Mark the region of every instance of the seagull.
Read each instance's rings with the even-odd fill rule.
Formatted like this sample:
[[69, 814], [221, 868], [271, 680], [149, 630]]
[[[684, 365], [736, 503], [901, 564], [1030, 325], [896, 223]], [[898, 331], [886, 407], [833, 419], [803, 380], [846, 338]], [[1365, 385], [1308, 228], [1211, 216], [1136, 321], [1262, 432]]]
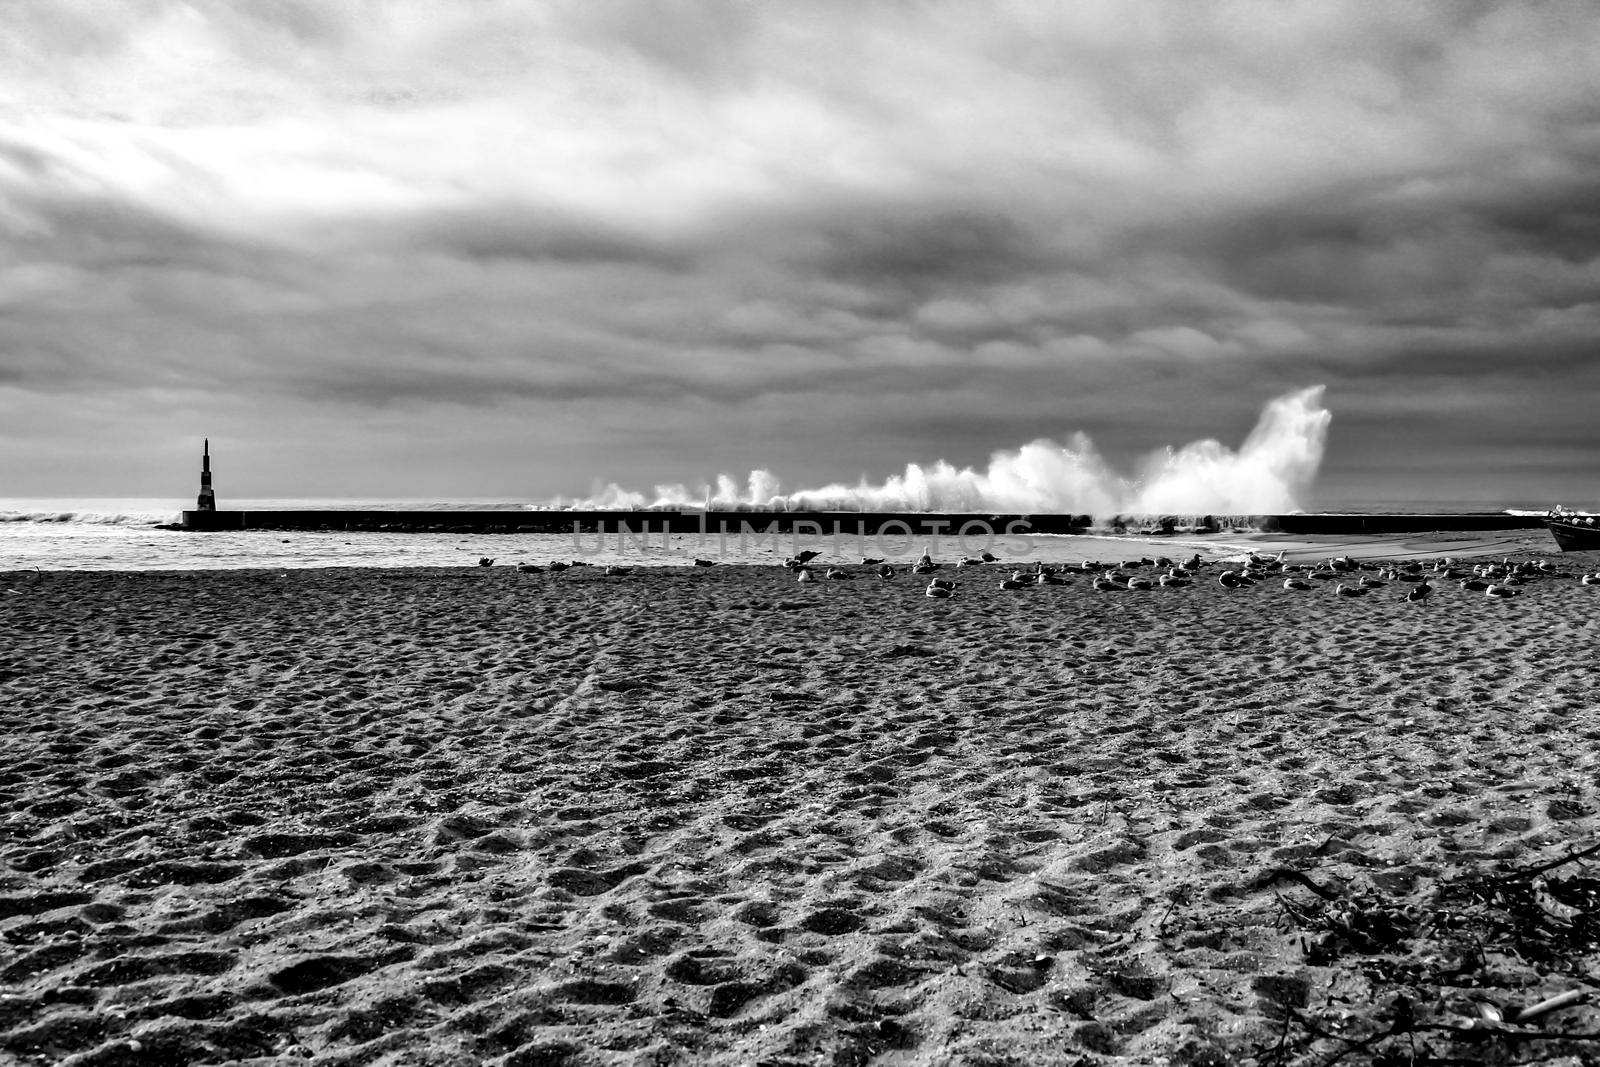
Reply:
[[1520, 590], [1505, 584], [1491, 584], [1484, 590], [1487, 596], [1495, 598], [1510, 598], [1520, 594]]
[[1093, 588], [1098, 591], [1111, 591], [1124, 590], [1126, 587], [1120, 583], [1111, 579], [1103, 577], [1097, 577], [1093, 582]]
[[1348, 586], [1342, 583], [1338, 583], [1335, 587], [1335, 593], [1338, 595], [1352, 597], [1365, 595], [1368, 592], [1366, 588], [1358, 585], [1354, 586]]
[[534, 564], [523, 563], [516, 566], [519, 573], [542, 573], [544, 568]]
[[986, 551], [980, 554], [981, 560], [986, 563], [994, 563], [999, 562], [999, 558], [995, 556], [990, 552]]
[[952, 590], [956, 589], [956, 584], [953, 580], [935, 578], [930, 580], [929, 584], [930, 588], [942, 588]]
[[693, 565], [697, 567], [709, 567], [717, 565], [717, 561], [699, 558], [695, 558], [693, 561]]
[[1051, 585], [1067, 585], [1066, 580], [1058, 577], [1054, 574], [1049, 572], [1042, 572], [1037, 574], [1034, 580], [1035, 584], [1042, 586]]
[[1132, 590], [1136, 589], [1143, 590], [1147, 590], [1152, 588], [1153, 584], [1149, 579], [1142, 577], [1132, 577], [1127, 582], [1126, 588]]
[[798, 582], [807, 583], [815, 581], [815, 576], [806, 566], [795, 567]]
[[801, 564], [805, 564], [818, 557], [822, 552], [815, 550], [806, 550], [797, 553], [793, 558]]
[[1225, 570], [1219, 574], [1218, 579], [1219, 584], [1227, 588], [1238, 588], [1246, 584], [1247, 580], [1233, 570]]
[[569, 568], [570, 564], [560, 561], [552, 561], [547, 568], [550, 572], [559, 572]]
[[493, 558], [485, 557], [480, 557], [478, 564], [481, 567], [489, 567], [493, 565], [495, 561]]
[[954, 589], [947, 586], [935, 584], [930, 584], [925, 591], [925, 596], [929, 598], [942, 599], [948, 599], [956, 597], [956, 593]]
[[837, 568], [829, 568], [825, 573], [825, 577], [830, 580], [853, 580], [854, 576], [844, 570]]
[[1004, 579], [1000, 581], [999, 586], [1001, 590], [1019, 590], [1027, 587], [1027, 583], [1022, 582], [1013, 578], [1011, 579]]
[[885, 563], [885, 560], [881, 558], [875, 558], [863, 557], [861, 560], [861, 566], [877, 566]]
[[1432, 588], [1425, 580], [1419, 584], [1413, 586], [1408, 592], [1404, 599], [1410, 602], [1421, 602], [1426, 600], [1432, 593]]
[[1580, 580], [1583, 585], [1600, 585], [1600, 572], [1596, 572], [1591, 574], [1584, 574]]
[[875, 573], [883, 580], [890, 580], [894, 578], [898, 572], [893, 566], [886, 564], [880, 564], [877, 568]]
[[607, 565], [603, 572], [605, 576], [625, 576], [632, 573], [633, 568], [613, 565]]
[[1305, 579], [1293, 577], [1285, 578], [1282, 586], [1286, 590], [1307, 590], [1312, 588], [1311, 583]]
[[1176, 588], [1188, 586], [1192, 583], [1188, 579], [1178, 576], [1174, 571], [1169, 571], [1168, 573], [1161, 575], [1158, 580], [1158, 584], [1163, 587]]

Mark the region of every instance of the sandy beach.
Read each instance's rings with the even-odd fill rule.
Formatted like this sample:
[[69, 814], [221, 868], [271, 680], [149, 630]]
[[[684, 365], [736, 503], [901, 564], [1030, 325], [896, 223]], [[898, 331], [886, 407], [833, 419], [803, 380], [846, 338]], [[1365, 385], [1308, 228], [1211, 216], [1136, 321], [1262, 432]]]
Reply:
[[0, 1061], [65, 1065], [206, 1064], [1236, 1064], [1596, 1062], [1597, 857], [1551, 865], [1596, 844], [1600, 724], [1594, 672], [1600, 588], [1578, 582], [1594, 558], [1551, 557], [1566, 576], [1537, 577], [1504, 602], [1444, 581], [1419, 605], [1393, 580], [1358, 599], [1264, 583], [1228, 590], [1204, 569], [1191, 587], [1098, 593], [1081, 574], [1060, 586], [1001, 591], [996, 568], [961, 570], [956, 600], [929, 600], [917, 579], [798, 582], [782, 568], [728, 567], [521, 574], [510, 568], [53, 574], [0, 595]]

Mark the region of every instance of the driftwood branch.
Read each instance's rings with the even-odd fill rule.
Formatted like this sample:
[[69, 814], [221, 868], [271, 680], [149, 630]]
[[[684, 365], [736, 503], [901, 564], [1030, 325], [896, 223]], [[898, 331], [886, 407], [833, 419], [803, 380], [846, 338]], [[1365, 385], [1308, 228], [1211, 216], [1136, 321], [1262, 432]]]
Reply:
[[1512, 1021], [1519, 1023], [1577, 1003], [1585, 999], [1589, 994], [1589, 990], [1573, 989], [1554, 995], [1522, 1009], [1515, 1014]]
[[1508, 882], [1537, 876], [1545, 872], [1600, 852], [1600, 843], [1558, 859], [1529, 868], [1520, 868], [1508, 874], [1497, 876], [1489, 880], [1493, 882]]
[[1277, 867], [1266, 871], [1251, 880], [1247, 887], [1253, 890], [1264, 889], [1281, 880], [1290, 880], [1302, 885], [1326, 900], [1335, 901], [1342, 899], [1341, 894], [1318, 883], [1301, 871], [1282, 867]]

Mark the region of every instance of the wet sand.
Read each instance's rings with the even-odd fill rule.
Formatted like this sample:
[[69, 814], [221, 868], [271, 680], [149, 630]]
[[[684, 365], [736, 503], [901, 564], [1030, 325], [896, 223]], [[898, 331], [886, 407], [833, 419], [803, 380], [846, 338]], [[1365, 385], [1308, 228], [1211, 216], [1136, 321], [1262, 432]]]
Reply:
[[[1230, 591], [1205, 574], [1191, 587], [1097, 594], [1080, 575], [1065, 586], [1001, 592], [997, 569], [960, 572], [961, 596], [934, 602], [909, 578], [798, 584], [781, 568], [728, 567], [525, 575], [504, 566], [442, 570], [59, 574], [0, 596], [0, 816], [0, 1059], [43, 1064], [267, 1063], [392, 1064], [1322, 1063], [1424, 1044], [1493, 1063], [1595, 1050], [1593, 1042], [1493, 1036], [1477, 1003], [1513, 1013], [1596, 972], [1588, 859], [1527, 873], [1595, 842], [1600, 736], [1593, 669], [1600, 587], [1542, 577], [1503, 603], [1444, 583], [1420, 606], [1395, 582], [1356, 600], [1269, 583]], [[1600, 1032], [1600, 1011], [1582, 999], [1501, 1031]], [[1546, 941], [1513, 942], [1495, 918], [1516, 899], [1544, 909]], [[1473, 926], [1474, 957], [1444, 915]], [[1500, 903], [1471, 893], [1499, 877]], [[1555, 558], [1572, 575], [1596, 561]]]

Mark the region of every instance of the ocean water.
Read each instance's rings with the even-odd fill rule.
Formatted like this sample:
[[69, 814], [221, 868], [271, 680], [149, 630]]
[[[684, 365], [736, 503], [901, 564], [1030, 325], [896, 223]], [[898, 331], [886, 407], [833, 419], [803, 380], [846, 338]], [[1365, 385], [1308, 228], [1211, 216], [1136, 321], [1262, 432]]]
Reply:
[[[594, 564], [691, 565], [696, 556], [728, 563], [775, 563], [801, 549], [819, 550], [826, 561], [857, 562], [863, 555], [908, 561], [926, 551], [947, 562], [988, 549], [1006, 560], [1058, 562], [1088, 559], [1114, 560], [1151, 555], [1233, 555], [1250, 549], [1251, 539], [1241, 533], [1153, 538], [1098, 536], [1010, 536], [1000, 532], [991, 542], [979, 535], [959, 544], [954, 537], [858, 538], [853, 535], [750, 538], [631, 532], [627, 534], [480, 534], [322, 531], [248, 531], [195, 533], [157, 529], [157, 525], [179, 521], [189, 499], [0, 499], [0, 573], [34, 568], [119, 571], [337, 567], [408, 567], [475, 566], [482, 557], [503, 565], [580, 559]], [[479, 500], [381, 500], [229, 499], [224, 506], [229, 510], [522, 510], [518, 502]], [[1484, 506], [1429, 506], [1426, 513], [1482, 513]], [[1362, 511], [1394, 514], [1408, 509], [1379, 503]]]

